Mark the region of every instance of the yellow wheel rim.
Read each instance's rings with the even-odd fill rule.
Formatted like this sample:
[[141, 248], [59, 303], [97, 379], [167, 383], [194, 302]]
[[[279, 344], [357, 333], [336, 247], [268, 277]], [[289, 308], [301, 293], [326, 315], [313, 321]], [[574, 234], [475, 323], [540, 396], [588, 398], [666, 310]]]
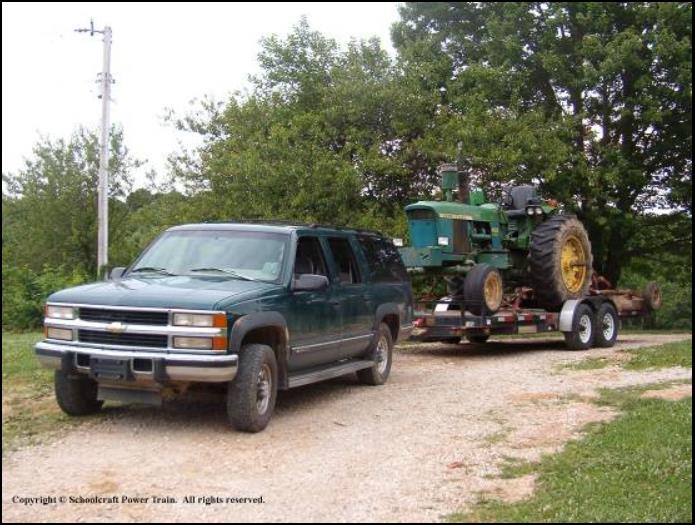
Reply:
[[492, 272], [488, 274], [485, 280], [484, 287], [484, 295], [486, 304], [490, 310], [496, 310], [501, 304], [503, 292], [501, 279], [498, 273]]
[[585, 281], [587, 272], [586, 263], [586, 256], [584, 248], [578, 237], [570, 236], [565, 240], [561, 250], [561, 272], [564, 283], [569, 292], [576, 293], [580, 291]]

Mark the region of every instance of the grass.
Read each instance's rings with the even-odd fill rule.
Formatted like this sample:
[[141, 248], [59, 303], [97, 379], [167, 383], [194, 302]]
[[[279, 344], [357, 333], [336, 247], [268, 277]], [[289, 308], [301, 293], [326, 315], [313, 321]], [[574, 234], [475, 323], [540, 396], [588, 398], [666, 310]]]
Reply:
[[545, 457], [538, 463], [511, 463], [502, 468], [503, 477], [515, 477], [535, 472], [538, 476], [537, 490], [531, 498], [515, 503], [506, 503], [499, 500], [480, 500], [471, 512], [451, 515], [448, 520], [457, 522], [692, 522], [692, 398], [676, 401], [640, 398], [640, 393], [653, 386], [633, 389], [604, 391], [598, 403], [614, 406], [623, 411], [623, 415], [607, 424], [593, 426], [584, 438], [568, 444], [559, 454]]
[[75, 419], [64, 415], [55, 402], [53, 391], [53, 372], [40, 366], [33, 352], [33, 345], [42, 338], [41, 332], [18, 333], [2, 332], [2, 429], [3, 453], [23, 445], [34, 443], [47, 436], [76, 425], [83, 421], [93, 419], [94, 417]]
[[692, 341], [688, 340], [664, 344], [657, 347], [630, 349], [624, 351], [634, 356], [624, 364], [625, 368], [633, 370], [639, 370], [649, 368], [659, 368], [680, 366], [692, 368]]
[[620, 365], [629, 370], [640, 370], [651, 368], [687, 367], [692, 368], [692, 340], [685, 340], [644, 348], [625, 349], [619, 352], [629, 355], [629, 359], [623, 360], [610, 357], [595, 357], [583, 359], [577, 362], [562, 365], [560, 369], [579, 370], [593, 370], [615, 365]]

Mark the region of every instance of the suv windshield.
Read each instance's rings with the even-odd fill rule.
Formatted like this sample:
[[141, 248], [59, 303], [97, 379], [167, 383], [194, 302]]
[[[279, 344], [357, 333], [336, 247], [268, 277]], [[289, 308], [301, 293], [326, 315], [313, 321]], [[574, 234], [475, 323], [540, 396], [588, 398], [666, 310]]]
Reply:
[[220, 277], [277, 282], [280, 278], [288, 236], [280, 233], [222, 230], [182, 230], [165, 233], [148, 248], [129, 272], [144, 276], [148, 274], [161, 276], [174, 275], [204, 276], [209, 275]]

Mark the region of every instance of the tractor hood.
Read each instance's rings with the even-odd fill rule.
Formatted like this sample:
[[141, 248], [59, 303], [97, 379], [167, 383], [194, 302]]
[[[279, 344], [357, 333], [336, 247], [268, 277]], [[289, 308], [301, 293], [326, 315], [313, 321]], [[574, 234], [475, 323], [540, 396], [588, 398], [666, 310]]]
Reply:
[[243, 301], [281, 289], [280, 285], [262, 282], [218, 277], [188, 276], [166, 276], [130, 278], [92, 283], [63, 290], [49, 296], [48, 302], [97, 305], [211, 310], [230, 303]]
[[499, 213], [496, 205], [492, 204], [476, 205], [467, 204], [455, 201], [420, 201], [405, 207], [406, 213], [411, 220], [424, 217], [414, 212], [417, 210], [424, 210], [429, 211], [435, 215], [440, 219], [446, 219], [476, 221], [484, 221], [491, 222], [499, 220]]

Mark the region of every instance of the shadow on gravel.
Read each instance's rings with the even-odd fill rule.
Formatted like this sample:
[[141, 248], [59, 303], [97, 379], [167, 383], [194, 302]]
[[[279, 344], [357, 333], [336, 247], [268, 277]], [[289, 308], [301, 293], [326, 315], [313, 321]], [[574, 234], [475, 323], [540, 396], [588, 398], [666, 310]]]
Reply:
[[[129, 428], [171, 432], [195, 430], [221, 432], [231, 432], [227, 422], [224, 391], [216, 392], [192, 392], [181, 398], [164, 402], [163, 407], [107, 404], [104, 411], [107, 416]], [[491, 341], [483, 344], [464, 343], [456, 344], [433, 343], [409, 344], [396, 349], [397, 354], [406, 356], [411, 355], [437, 358], [480, 359], [513, 356], [525, 352], [569, 351], [565, 349], [563, 338], [538, 338]], [[357, 395], [361, 390], [374, 388], [359, 384], [355, 374], [346, 376], [286, 391], [279, 392], [273, 420], [297, 416], [309, 409], [316, 409], [344, 396]], [[640, 338], [620, 339], [621, 344], [640, 343]], [[590, 354], [591, 350], [580, 353]]]
[[[466, 342], [456, 344], [434, 343], [410, 344], [399, 349], [400, 353], [407, 355], [414, 355], [440, 357], [458, 357], [462, 358], [479, 357], [498, 357], [508, 355], [514, 355], [524, 352], [538, 352], [559, 351], [571, 353], [590, 354], [592, 350], [582, 351], [569, 351], [565, 346], [563, 338], [555, 337], [551, 339], [540, 338], [500, 340], [493, 340], [486, 343], [478, 344]], [[621, 339], [617, 343], [622, 344], [631, 344], [643, 342], [639, 339]]]
[[[104, 408], [104, 414], [118, 424], [136, 430], [145, 429], [149, 432], [165, 431], [170, 434], [179, 431], [188, 432], [192, 429], [198, 431], [235, 432], [228, 426], [224, 394], [214, 392], [196, 393], [165, 402], [160, 408], [141, 405], [121, 405], [108, 403]], [[314, 409], [347, 395], [356, 394], [359, 390], [372, 388], [359, 384], [354, 374], [343, 377], [279, 392], [273, 420], [300, 414], [310, 408]]]

